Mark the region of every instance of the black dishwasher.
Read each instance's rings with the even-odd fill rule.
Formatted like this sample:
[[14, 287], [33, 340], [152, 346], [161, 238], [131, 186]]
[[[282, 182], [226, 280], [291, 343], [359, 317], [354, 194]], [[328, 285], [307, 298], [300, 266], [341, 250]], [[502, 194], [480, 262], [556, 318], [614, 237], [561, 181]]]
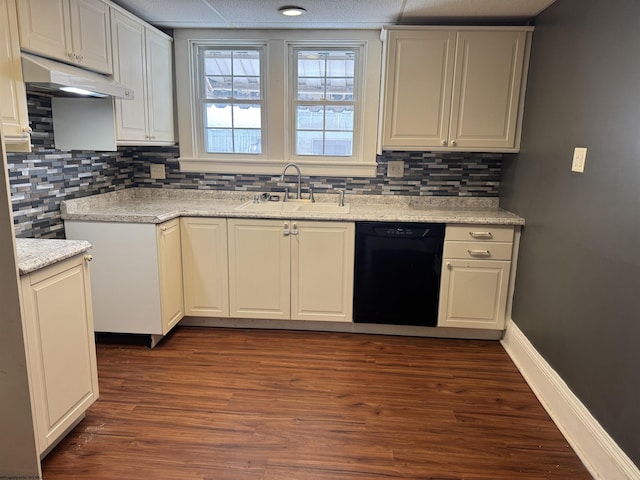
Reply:
[[411, 223], [357, 222], [356, 227], [355, 270], [354, 291], [354, 323], [366, 323], [429, 326], [436, 326], [445, 228], [445, 224]]

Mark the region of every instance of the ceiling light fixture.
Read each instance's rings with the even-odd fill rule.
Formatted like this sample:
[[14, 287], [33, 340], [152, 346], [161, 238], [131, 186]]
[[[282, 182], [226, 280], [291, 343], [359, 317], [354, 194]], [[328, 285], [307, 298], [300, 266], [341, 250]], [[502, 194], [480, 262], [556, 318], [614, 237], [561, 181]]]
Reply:
[[285, 6], [278, 9], [279, 13], [285, 16], [290, 16], [290, 17], [303, 15], [307, 12], [305, 8], [294, 6]]

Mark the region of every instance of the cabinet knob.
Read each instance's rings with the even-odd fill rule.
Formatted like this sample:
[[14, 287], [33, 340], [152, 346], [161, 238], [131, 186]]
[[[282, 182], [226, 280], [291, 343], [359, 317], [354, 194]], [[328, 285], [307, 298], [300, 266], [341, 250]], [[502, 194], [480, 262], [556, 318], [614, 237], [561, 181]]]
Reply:
[[289, 224], [287, 223], [284, 224], [283, 234], [284, 236], [288, 236], [292, 233], [291, 232], [289, 228]]
[[87, 262], [89, 262], [93, 260], [93, 259], [92, 255], [88, 254], [84, 256], [84, 260]]
[[442, 140], [441, 143], [444, 147], [445, 146], [447, 145], [447, 140]]
[[299, 232], [298, 231], [297, 225], [295, 222], [292, 226], [291, 234], [294, 235], [298, 235]]
[[452, 140], [451, 143], [452, 146], [456, 146], [457, 144], [458, 143], [454, 140]]
[[22, 127], [22, 131], [25, 133], [30, 133], [32, 132], [32, 128], [29, 126], [24, 126], [26, 127]]
[[446, 267], [449, 269], [453, 268], [452, 267], [451, 262], [446, 262]]

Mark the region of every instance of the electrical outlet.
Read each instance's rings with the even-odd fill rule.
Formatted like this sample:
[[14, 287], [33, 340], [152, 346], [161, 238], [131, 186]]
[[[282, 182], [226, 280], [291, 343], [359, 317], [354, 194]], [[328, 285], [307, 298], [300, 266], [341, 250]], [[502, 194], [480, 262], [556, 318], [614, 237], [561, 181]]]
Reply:
[[404, 173], [404, 161], [389, 161], [388, 163], [387, 176], [394, 178], [402, 178]]
[[574, 172], [583, 173], [585, 165], [587, 150], [587, 148], [581, 147], [575, 147], [574, 152], [571, 170]]
[[163, 164], [151, 164], [150, 167], [150, 175], [151, 179], [166, 179], [165, 165]]

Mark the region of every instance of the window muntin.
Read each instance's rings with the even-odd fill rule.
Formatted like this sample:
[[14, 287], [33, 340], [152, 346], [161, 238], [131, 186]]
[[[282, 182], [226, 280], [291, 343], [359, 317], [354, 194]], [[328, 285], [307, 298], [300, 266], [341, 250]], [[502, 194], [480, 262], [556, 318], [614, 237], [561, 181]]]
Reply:
[[263, 118], [265, 107], [261, 70], [263, 50], [258, 48], [243, 49], [230, 47], [199, 46], [199, 57], [201, 72], [199, 79], [199, 87], [203, 119], [203, 140], [204, 152], [212, 154], [246, 154], [259, 155], [263, 153]]
[[350, 157], [354, 155], [354, 144], [358, 93], [357, 89], [359, 52], [359, 48], [320, 48], [294, 47], [292, 56], [293, 84], [296, 90], [293, 94], [294, 116], [294, 153], [299, 156]]

